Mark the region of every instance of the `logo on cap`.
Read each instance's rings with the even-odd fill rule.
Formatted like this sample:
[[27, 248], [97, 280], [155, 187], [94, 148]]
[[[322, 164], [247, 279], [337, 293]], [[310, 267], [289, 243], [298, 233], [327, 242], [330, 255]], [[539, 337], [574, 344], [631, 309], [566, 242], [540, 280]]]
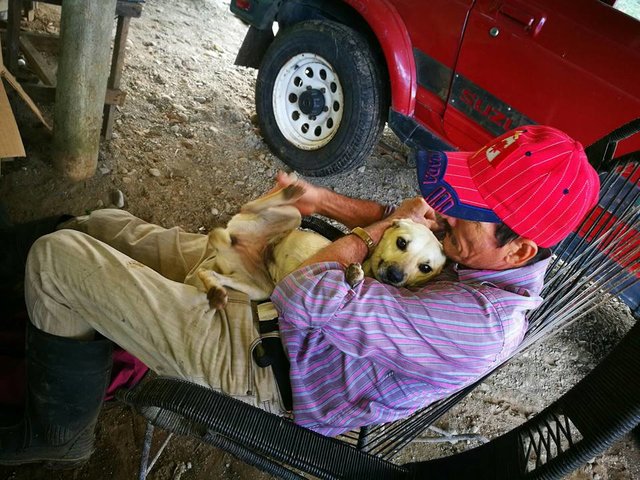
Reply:
[[503, 159], [508, 158], [511, 153], [517, 148], [517, 141], [521, 134], [525, 132], [525, 130], [514, 130], [511, 135], [501, 139], [502, 145], [492, 144], [485, 149], [485, 156], [487, 160], [493, 167], [497, 167]]

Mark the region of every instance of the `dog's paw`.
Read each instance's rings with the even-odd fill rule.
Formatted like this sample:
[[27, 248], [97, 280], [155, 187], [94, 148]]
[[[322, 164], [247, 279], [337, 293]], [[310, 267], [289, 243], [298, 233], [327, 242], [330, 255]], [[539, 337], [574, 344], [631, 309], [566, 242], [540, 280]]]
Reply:
[[295, 182], [294, 184], [289, 185], [282, 190], [283, 199], [289, 202], [296, 200], [304, 194], [304, 188]]
[[360, 263], [351, 263], [347, 268], [345, 272], [345, 278], [347, 283], [352, 287], [353, 287], [359, 283], [364, 279], [364, 272], [362, 267]]
[[207, 293], [207, 298], [211, 307], [212, 308], [218, 310], [224, 309], [228, 300], [227, 292], [224, 286], [219, 283], [218, 279], [218, 275], [215, 271], [203, 269], [197, 272], [198, 276], [202, 282]]
[[207, 294], [207, 298], [212, 309], [221, 310], [225, 308], [227, 304], [228, 299], [228, 295], [226, 289], [220, 286], [214, 286], [208, 290]]
[[293, 205], [304, 193], [304, 188], [298, 184], [292, 184], [245, 204], [241, 208], [241, 213], [258, 213], [269, 208], [278, 207], [286, 205]]

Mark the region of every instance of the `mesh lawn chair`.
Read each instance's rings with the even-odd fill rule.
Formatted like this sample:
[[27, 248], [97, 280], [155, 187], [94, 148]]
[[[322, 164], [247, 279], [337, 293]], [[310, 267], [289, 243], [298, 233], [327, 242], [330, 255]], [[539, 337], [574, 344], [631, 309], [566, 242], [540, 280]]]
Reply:
[[[638, 321], [620, 343], [594, 370], [568, 392], [530, 420], [504, 435], [476, 448], [445, 458], [401, 465], [392, 461], [398, 453], [477, 386], [484, 378], [449, 397], [433, 404], [405, 419], [382, 425], [364, 427], [337, 438], [328, 438], [298, 426], [289, 420], [278, 417], [206, 388], [180, 380], [159, 377], [128, 391], [120, 392], [119, 397], [148, 420], [139, 478], [144, 478], [166, 445], [160, 447], [153, 460], [149, 460], [154, 425], [179, 435], [188, 435], [225, 450], [244, 461], [280, 478], [297, 479], [312, 476], [328, 479], [396, 478], [483, 479], [558, 478], [578, 467], [605, 449], [640, 422], [640, 384], [636, 377], [640, 367], [640, 325]], [[543, 305], [528, 315], [529, 327], [518, 353], [550, 334], [581, 318], [613, 295], [626, 299], [637, 317], [640, 286], [640, 152], [612, 160], [617, 142], [640, 130], [639, 119], [613, 132], [587, 149], [590, 160], [601, 174], [601, 201], [576, 232], [556, 249], [547, 274]], [[330, 238], [336, 234], [331, 227], [314, 219], [307, 219], [305, 225], [320, 231]]]

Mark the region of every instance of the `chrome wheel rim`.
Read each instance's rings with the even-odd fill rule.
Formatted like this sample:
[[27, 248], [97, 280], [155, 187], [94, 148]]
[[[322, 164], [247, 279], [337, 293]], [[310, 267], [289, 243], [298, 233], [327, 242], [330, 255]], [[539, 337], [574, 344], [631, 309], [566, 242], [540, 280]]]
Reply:
[[285, 139], [296, 147], [303, 150], [315, 150], [323, 147], [331, 141], [337, 132], [343, 117], [344, 107], [344, 92], [338, 77], [330, 63], [319, 55], [308, 53], [301, 53], [290, 59], [280, 70], [275, 80], [272, 100], [274, 116], [279, 129]]

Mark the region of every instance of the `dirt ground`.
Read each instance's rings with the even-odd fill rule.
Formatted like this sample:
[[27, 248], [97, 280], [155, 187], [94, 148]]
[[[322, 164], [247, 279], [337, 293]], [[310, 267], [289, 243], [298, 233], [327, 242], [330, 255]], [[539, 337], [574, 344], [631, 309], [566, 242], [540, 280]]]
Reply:
[[[17, 222], [60, 213], [80, 214], [114, 204], [121, 192], [125, 209], [149, 221], [169, 227], [179, 225], [191, 232], [204, 232], [227, 221], [242, 203], [268, 190], [277, 171], [286, 167], [269, 152], [256, 127], [253, 94], [256, 71], [232, 65], [247, 27], [230, 13], [227, 0], [156, 0], [145, 4], [142, 17], [131, 22], [122, 87], [128, 94], [125, 105], [118, 109], [114, 138], [102, 144], [95, 177], [75, 184], [62, 179], [50, 164], [50, 142], [30, 113], [14, 101], [28, 157], [1, 164], [0, 197], [13, 221]], [[522, 423], [565, 392], [593, 368], [635, 322], [624, 305], [614, 300], [563, 332], [519, 356], [440, 420], [438, 426], [457, 433], [476, 433], [491, 439]], [[97, 450], [89, 463], [78, 470], [51, 472], [37, 466], [0, 468], [0, 480], [87, 479], [136, 479], [145, 422], [117, 402], [105, 405], [97, 431]], [[313, 181], [349, 195], [393, 203], [416, 194], [414, 170], [406, 164], [403, 148], [388, 130], [366, 165], [354, 172]], [[262, 479], [271, 478], [218, 450], [186, 439], [173, 439], [148, 478], [155, 480], [226, 479]], [[630, 435], [567, 477], [574, 480], [627, 480], [640, 478], [640, 452]], [[477, 445], [474, 440], [449, 444], [413, 443], [398, 457], [399, 463], [447, 455]], [[58, 9], [40, 5], [35, 21], [23, 26], [53, 33], [58, 29]], [[51, 109], [43, 106], [46, 114], [51, 117]]]

